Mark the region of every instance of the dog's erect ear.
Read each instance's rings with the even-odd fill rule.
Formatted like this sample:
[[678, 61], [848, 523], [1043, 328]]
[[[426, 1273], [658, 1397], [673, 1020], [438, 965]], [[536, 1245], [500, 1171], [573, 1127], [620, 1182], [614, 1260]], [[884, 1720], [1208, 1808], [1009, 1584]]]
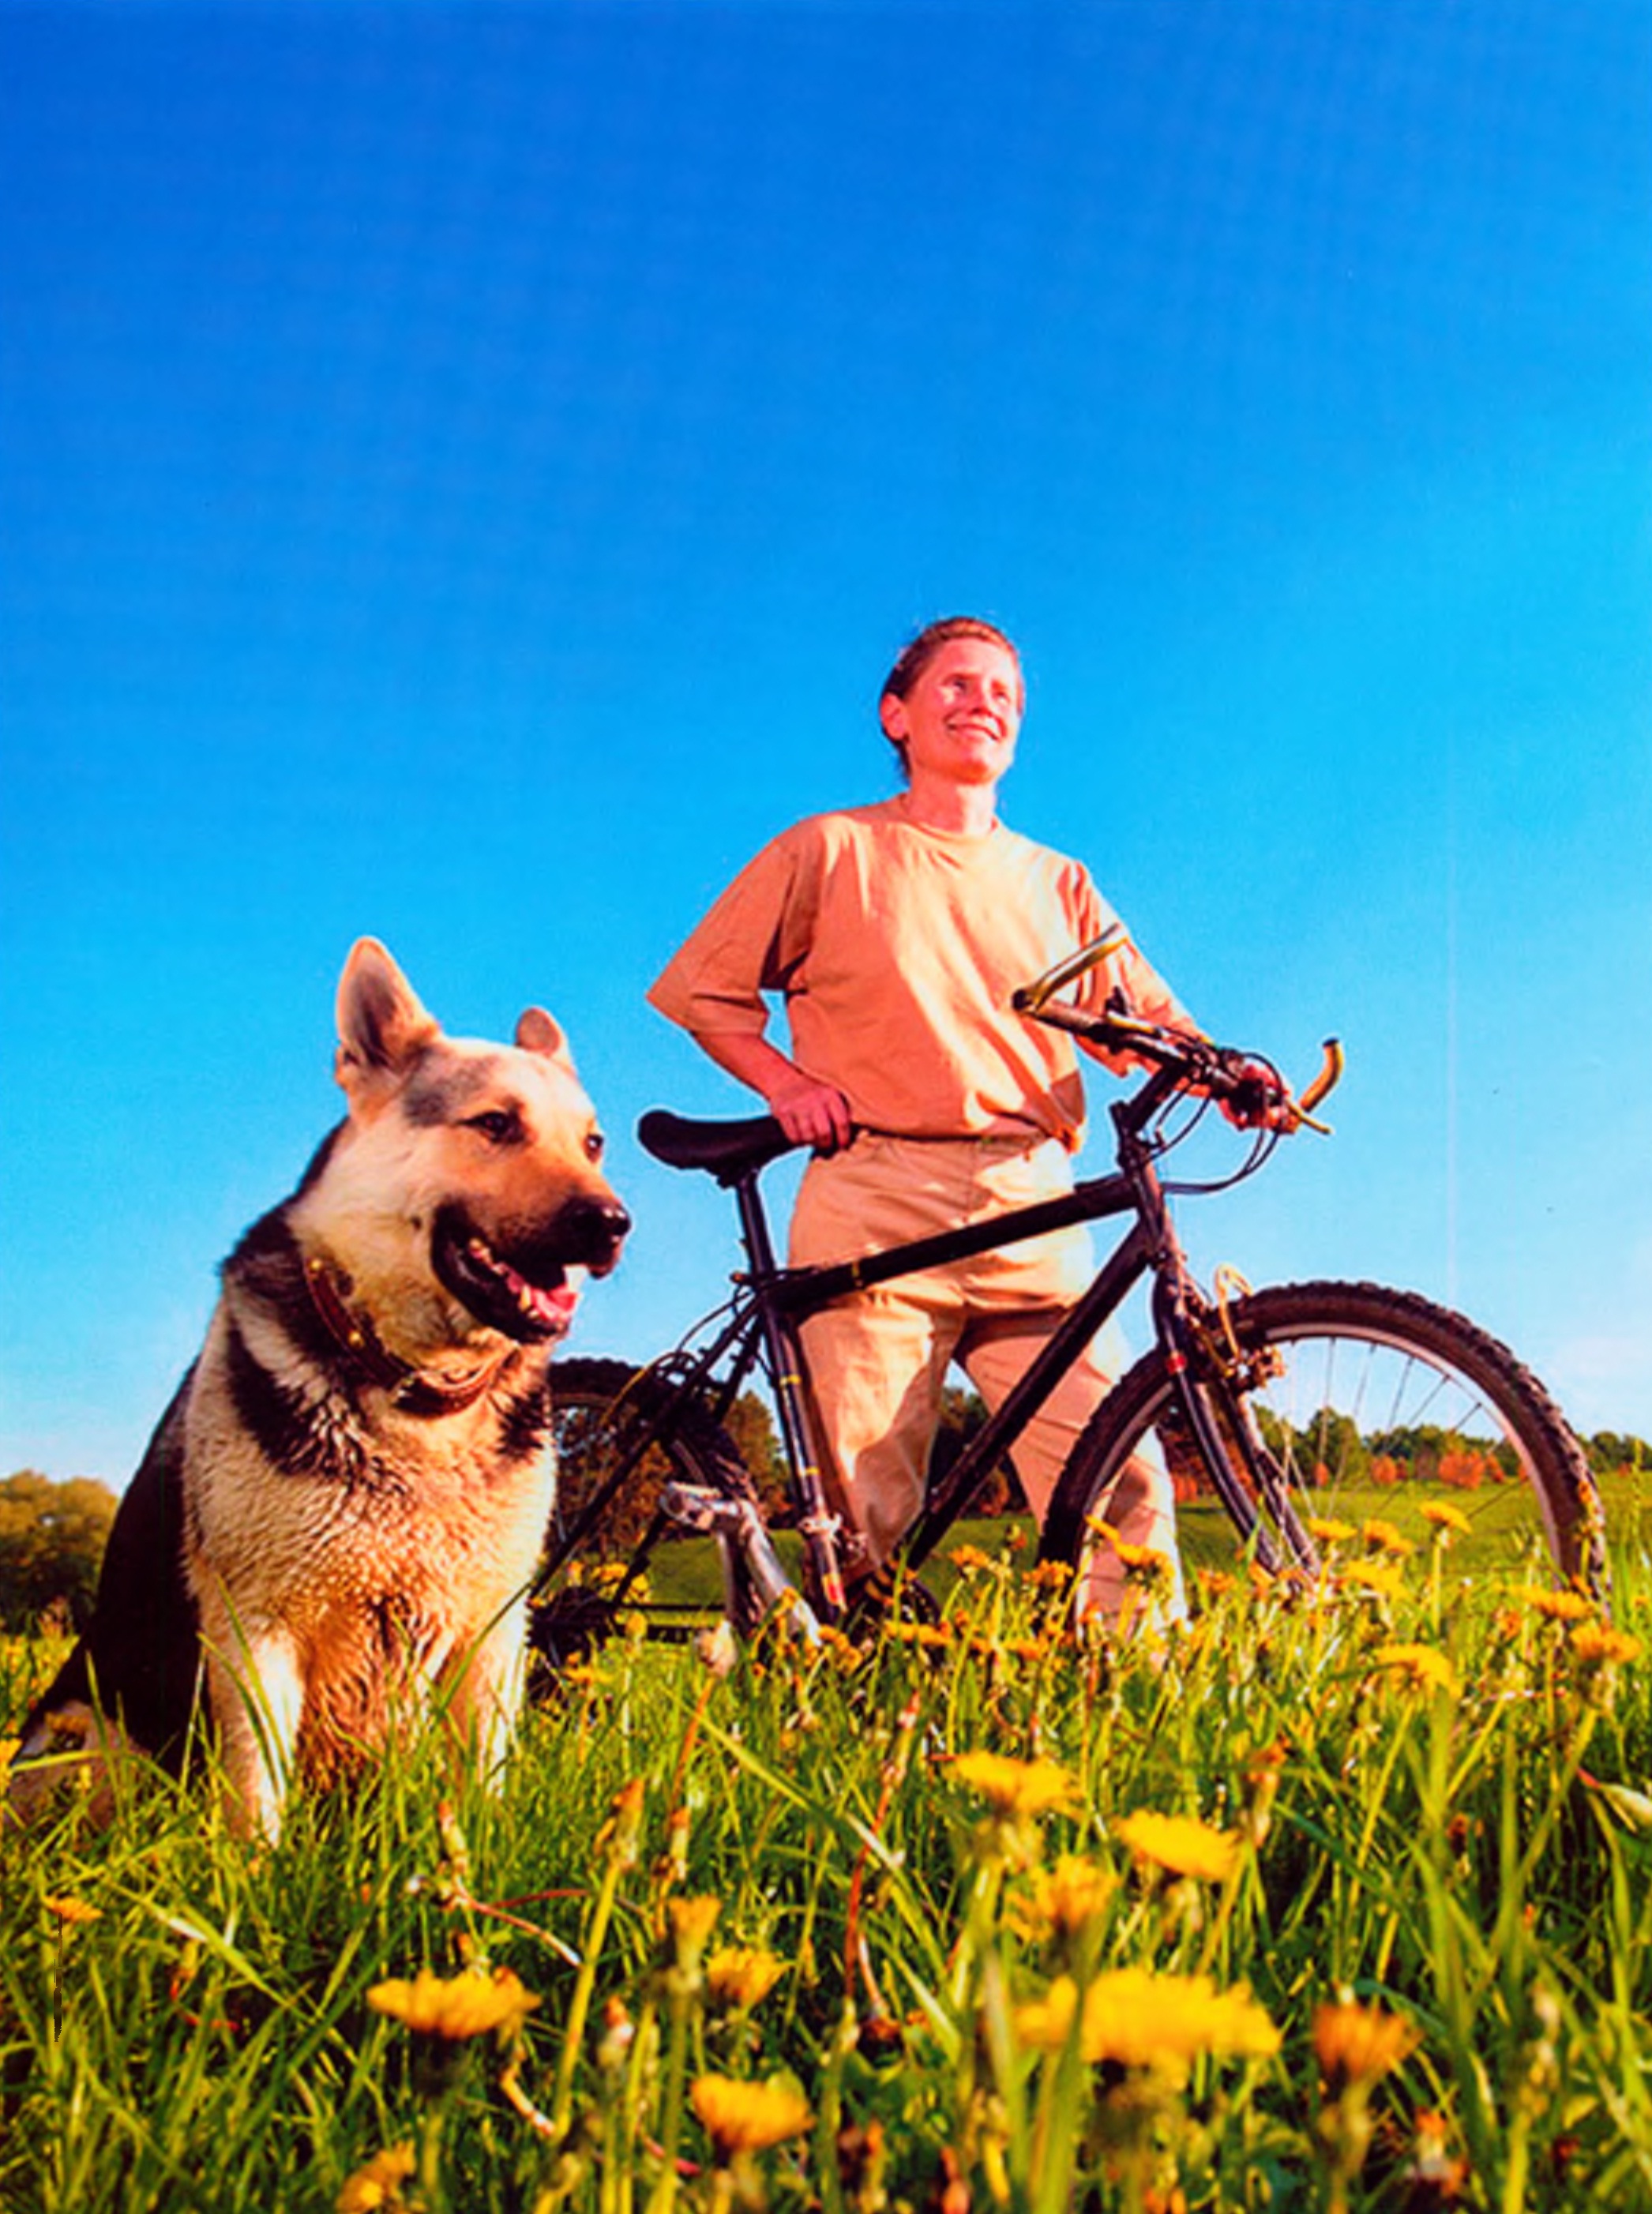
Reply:
[[516, 1026], [515, 1043], [518, 1048], [556, 1060], [572, 1071], [573, 1062], [564, 1031], [548, 1011], [536, 1006], [525, 1010]]
[[404, 1074], [418, 1055], [440, 1035], [440, 1026], [426, 1011], [386, 948], [376, 939], [363, 937], [352, 947], [341, 976], [336, 1004], [340, 1043], [334, 1072], [346, 1090]]

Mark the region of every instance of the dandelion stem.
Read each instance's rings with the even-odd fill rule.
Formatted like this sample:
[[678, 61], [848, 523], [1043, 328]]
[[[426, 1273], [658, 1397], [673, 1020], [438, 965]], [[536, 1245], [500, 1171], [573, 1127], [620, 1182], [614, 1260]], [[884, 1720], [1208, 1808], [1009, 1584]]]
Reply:
[[551, 2110], [551, 2131], [559, 2143], [566, 2137], [572, 2117], [573, 2083], [594, 1990], [597, 1963], [611, 1919], [621, 1875], [633, 1861], [642, 1807], [642, 1787], [633, 1783], [619, 1795], [603, 1880], [582, 1939], [582, 1958], [566, 2021]]

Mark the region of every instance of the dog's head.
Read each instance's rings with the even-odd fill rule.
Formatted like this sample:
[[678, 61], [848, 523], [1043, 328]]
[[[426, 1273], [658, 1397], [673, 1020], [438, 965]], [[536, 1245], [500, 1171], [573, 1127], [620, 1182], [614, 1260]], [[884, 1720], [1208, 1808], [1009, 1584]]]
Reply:
[[570, 1324], [583, 1274], [606, 1274], [616, 1263], [630, 1217], [600, 1171], [603, 1139], [558, 1024], [539, 1006], [523, 1014], [511, 1046], [448, 1037], [424, 1007], [384, 946], [367, 938], [352, 947], [339, 985], [336, 1073], [350, 1109], [319, 1176], [297, 1202], [303, 1227], [333, 1257], [389, 1336], [432, 1342], [467, 1334], [475, 1324], [528, 1344], [561, 1336]]

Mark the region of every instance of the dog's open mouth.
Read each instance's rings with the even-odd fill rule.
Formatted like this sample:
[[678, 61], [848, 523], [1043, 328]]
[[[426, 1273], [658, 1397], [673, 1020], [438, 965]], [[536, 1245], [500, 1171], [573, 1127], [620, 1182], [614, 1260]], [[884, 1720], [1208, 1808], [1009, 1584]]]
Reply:
[[530, 1281], [475, 1232], [438, 1235], [433, 1253], [437, 1272], [449, 1288], [479, 1320], [518, 1340], [535, 1343], [565, 1334], [572, 1323], [585, 1272], [582, 1267], [552, 1264], [541, 1281]]

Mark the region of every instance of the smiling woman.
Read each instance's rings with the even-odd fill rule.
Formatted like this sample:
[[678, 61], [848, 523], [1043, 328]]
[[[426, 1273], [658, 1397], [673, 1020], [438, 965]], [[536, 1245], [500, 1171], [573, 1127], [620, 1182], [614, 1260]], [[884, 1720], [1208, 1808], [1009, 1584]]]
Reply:
[[[723, 895], [656, 982], [650, 998], [720, 1066], [761, 1092], [788, 1139], [814, 1147], [792, 1221], [792, 1261], [829, 1263], [1068, 1193], [1086, 1112], [1078, 1057], [1069, 1035], [1039, 1024], [1015, 1004], [1016, 988], [1105, 939], [1110, 957], [1085, 980], [1095, 1006], [1118, 992], [1138, 1015], [1186, 1033], [1192, 1022], [1131, 941], [1080, 863], [1012, 832], [997, 816], [999, 787], [1015, 758], [1024, 694], [1017, 650], [994, 624], [954, 616], [927, 627], [907, 647], [880, 688], [879, 720], [906, 763], [908, 787], [896, 799], [807, 819], [771, 843]], [[991, 1407], [1002, 1404], [1090, 1281], [1089, 1236], [1080, 1226], [835, 1302], [801, 1326], [826, 1446], [824, 1485], [849, 1527], [851, 1581], [876, 1576], [918, 1512], [948, 1363], [963, 1364]], [[1024, 1429], [1013, 1455], [1029, 1501], [1042, 1522], [1068, 1455], [1111, 1380], [1103, 1360], [1086, 1353]], [[1164, 1464], [1142, 1456], [1121, 1476], [1113, 1506], [1121, 1536], [1175, 1559], [1173, 1507]], [[1109, 1614], [1123, 1604], [1123, 1571], [1105, 1563], [1095, 1580], [1096, 1603]], [[766, 991], [784, 996], [791, 1052], [768, 1041]], [[1165, 1604], [1181, 1611], [1180, 1581], [1172, 1575]]]
[[1012, 642], [996, 627], [974, 617], [953, 617], [930, 624], [905, 646], [885, 680], [879, 705], [880, 719], [910, 787], [915, 769], [931, 786], [924, 804], [950, 807], [953, 771], [970, 783], [994, 785], [1010, 766], [1025, 703], [1025, 683], [1019, 657]]

